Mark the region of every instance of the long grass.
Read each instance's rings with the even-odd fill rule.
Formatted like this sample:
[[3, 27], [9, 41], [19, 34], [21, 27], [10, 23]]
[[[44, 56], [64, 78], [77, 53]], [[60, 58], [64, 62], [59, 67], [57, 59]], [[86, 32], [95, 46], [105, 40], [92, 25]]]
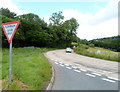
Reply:
[[[73, 50], [75, 51], [75, 52], [82, 55], [93, 57], [107, 60], [116, 61], [120, 61], [119, 56], [118, 58], [119, 52], [115, 52], [107, 49], [96, 47], [90, 47], [86, 45], [81, 45]], [[98, 50], [100, 50], [100, 53], [98, 53]]]
[[0, 81], [2, 78], [2, 48], [0, 48]]
[[[13, 90], [18, 88], [18, 90], [24, 89], [25, 88], [21, 88], [23, 87], [17, 84], [21, 83], [22, 83], [22, 84], [27, 86], [27, 89], [32, 90], [40, 90], [45, 89], [47, 85], [51, 78], [52, 73], [51, 68], [51, 67], [48, 61], [44, 56], [45, 55], [41, 54], [47, 51], [52, 49], [41, 48], [43, 49], [39, 48], [13, 48], [13, 54], [12, 56], [13, 58], [12, 62], [13, 60], [12, 66], [13, 64], [13, 73], [12, 71], [13, 76], [13, 80], [12, 84], [7, 83], [5, 84], [4, 82], [3, 87], [3, 88], [8, 89], [9, 89]], [[2, 80], [7, 80], [8, 80], [9, 74], [8, 76], [9, 70], [8, 71], [9, 67], [9, 50], [7, 49], [3, 49], [2, 54], [3, 54], [2, 65]], [[15, 84], [19, 86], [13, 87]], [[4, 81], [6, 82], [8, 81]], [[7, 88], [6, 86], [7, 84]], [[9, 86], [10, 85], [12, 86]]]

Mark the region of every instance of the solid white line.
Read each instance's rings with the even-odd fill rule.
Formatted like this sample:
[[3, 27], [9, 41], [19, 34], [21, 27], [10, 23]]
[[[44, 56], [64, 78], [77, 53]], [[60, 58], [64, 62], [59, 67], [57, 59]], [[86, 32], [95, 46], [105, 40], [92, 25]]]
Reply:
[[80, 69], [82, 71], [86, 72], [88, 70]]
[[92, 74], [99, 76], [101, 76], [101, 74], [93, 73]]
[[73, 71], [77, 72], [81, 72], [82, 71], [76, 70]]
[[58, 64], [56, 61], [55, 64]]
[[62, 64], [60, 64], [60, 66], [65, 66]]
[[87, 73], [85, 74], [92, 77], [96, 77], [97, 76]]
[[118, 82], [118, 79], [116, 78], [110, 77], [106, 77], [110, 79], [117, 80]]
[[105, 78], [103, 78], [101, 79], [109, 82], [115, 83], [115, 81]]
[[70, 67], [66, 67], [68, 69], [72, 69]]

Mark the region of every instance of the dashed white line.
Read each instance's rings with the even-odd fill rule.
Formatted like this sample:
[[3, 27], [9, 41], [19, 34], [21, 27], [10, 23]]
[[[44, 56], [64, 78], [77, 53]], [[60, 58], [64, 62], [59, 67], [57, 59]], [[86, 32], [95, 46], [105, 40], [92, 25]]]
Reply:
[[72, 66], [72, 68], [76, 68], [75, 69], [79, 67]]
[[103, 78], [101, 79], [109, 82], [115, 83], [116, 81], [111, 80], [106, 78]]
[[80, 69], [81, 71], [86, 72], [88, 70]]
[[58, 62], [61, 64], [62, 64], [62, 62]]
[[96, 77], [97, 76], [87, 73], [85, 74], [92, 77]]
[[73, 71], [77, 72], [81, 72], [82, 71], [76, 70]]
[[58, 64], [58, 62], [55, 62], [55, 64]]
[[70, 67], [66, 67], [68, 69], [72, 69]]
[[69, 66], [69, 64], [65, 64], [63, 65]]
[[65, 66], [62, 64], [60, 64], [60, 66]]
[[101, 74], [95, 73], [91, 73], [98, 76], [101, 76]]
[[111, 77], [107, 77], [107, 78], [112, 79], [118, 81], [118, 79], [116, 78]]

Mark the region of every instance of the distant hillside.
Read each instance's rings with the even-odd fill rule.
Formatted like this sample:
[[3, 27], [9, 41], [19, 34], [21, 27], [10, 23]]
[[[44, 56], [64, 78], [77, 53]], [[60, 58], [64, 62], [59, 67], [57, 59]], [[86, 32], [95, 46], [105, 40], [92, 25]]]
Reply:
[[91, 40], [90, 43], [92, 43], [96, 46], [105, 48], [109, 49], [120, 52], [120, 36], [119, 35], [117, 36], [109, 37], [96, 39]]
[[120, 39], [120, 35], [116, 36], [103, 38], [93, 39], [94, 40], [103, 41], [107, 41], [115, 39]]

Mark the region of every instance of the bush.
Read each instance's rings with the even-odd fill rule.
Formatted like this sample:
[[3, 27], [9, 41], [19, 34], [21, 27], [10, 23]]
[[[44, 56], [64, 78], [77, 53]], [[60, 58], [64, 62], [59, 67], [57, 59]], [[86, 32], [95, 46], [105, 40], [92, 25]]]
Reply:
[[90, 44], [87, 46], [94, 48], [95, 47], [94, 44]]
[[85, 49], [89, 49], [89, 46], [85, 45], [84, 48]]

